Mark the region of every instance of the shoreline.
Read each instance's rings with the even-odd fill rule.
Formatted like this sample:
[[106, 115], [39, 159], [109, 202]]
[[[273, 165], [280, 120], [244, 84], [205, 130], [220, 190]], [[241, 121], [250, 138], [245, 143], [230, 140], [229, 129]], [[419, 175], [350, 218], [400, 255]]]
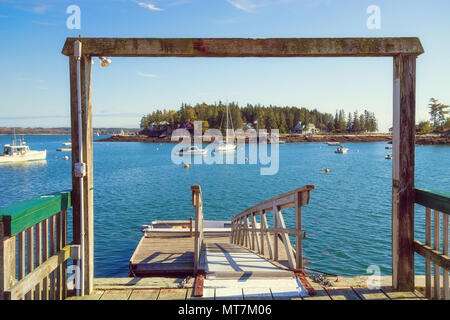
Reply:
[[[386, 142], [388, 143], [392, 141], [392, 136], [384, 134], [362, 135], [314, 135], [310, 136], [289, 134], [280, 135], [280, 140], [284, 141], [287, 143], [299, 143], [320, 142], [324, 143], [329, 142], [351, 143], [380, 142]], [[151, 137], [143, 135], [135, 136], [127, 136], [113, 135], [107, 138], [94, 140], [97, 142], [132, 142], [155, 143], [179, 143], [179, 141], [172, 141], [170, 136], [161, 138], [157, 137]], [[440, 136], [426, 136], [416, 135], [416, 145], [450, 145], [450, 137]], [[203, 140], [207, 143], [212, 142], [209, 140]], [[246, 143], [248, 143], [248, 139], [246, 139]]]

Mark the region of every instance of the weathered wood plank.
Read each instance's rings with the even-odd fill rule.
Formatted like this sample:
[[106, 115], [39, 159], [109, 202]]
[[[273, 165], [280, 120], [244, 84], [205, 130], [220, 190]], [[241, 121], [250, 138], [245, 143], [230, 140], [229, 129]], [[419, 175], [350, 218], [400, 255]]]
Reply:
[[187, 293], [187, 289], [161, 289], [158, 298], [158, 300], [186, 300]]
[[[268, 38], [264, 39], [224, 38], [82, 38], [83, 54], [91, 56], [151, 57], [371, 57], [394, 56], [400, 54], [421, 55], [424, 51], [419, 38]], [[67, 38], [62, 53], [68, 56], [73, 54], [74, 43], [79, 38]]]
[[134, 290], [133, 290], [129, 298], [129, 300], [157, 300], [159, 293], [160, 289], [136, 289]]
[[389, 300], [389, 297], [383, 293], [384, 292], [379, 289], [371, 289], [364, 287], [353, 287], [353, 289], [357, 294], [361, 300]]
[[360, 300], [359, 296], [353, 291], [351, 287], [342, 288], [328, 287], [327, 286], [326, 290], [332, 300]]
[[273, 299], [276, 300], [301, 300], [301, 297], [299, 293], [298, 289], [290, 287], [271, 287], [271, 291]]
[[103, 295], [105, 291], [103, 290], [93, 290], [90, 295], [68, 297], [67, 300], [100, 300]]
[[132, 292], [132, 290], [106, 290], [102, 296], [101, 296], [100, 300], [128, 300]]
[[[94, 278], [94, 285], [96, 289], [106, 290], [113, 289], [139, 289], [174, 288], [179, 288], [180, 283], [185, 279], [183, 278], [155, 277], [140, 278], [128, 278]], [[187, 288], [192, 288], [193, 280], [192, 278], [183, 285]]]
[[415, 98], [416, 76], [416, 55], [409, 55], [399, 54], [394, 57], [394, 91], [393, 142], [392, 207], [392, 244], [393, 284], [396, 289], [403, 291], [410, 291], [414, 289], [414, 253], [413, 249], [414, 231], [414, 179], [415, 157]]
[[403, 291], [398, 291], [393, 288], [386, 288], [382, 287], [381, 290], [392, 300], [422, 300], [423, 298], [418, 296], [417, 294], [413, 292]]

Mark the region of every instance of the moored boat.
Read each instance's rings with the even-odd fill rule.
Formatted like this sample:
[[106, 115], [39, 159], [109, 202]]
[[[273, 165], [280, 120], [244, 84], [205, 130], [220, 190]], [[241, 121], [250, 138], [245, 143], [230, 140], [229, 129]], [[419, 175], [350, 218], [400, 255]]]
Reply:
[[46, 160], [46, 155], [47, 151], [45, 150], [42, 151], [30, 150], [29, 146], [25, 145], [22, 142], [20, 145], [16, 145], [13, 143], [12, 145], [8, 144], [4, 145], [3, 152], [0, 156], [0, 163], [14, 163], [18, 162], [37, 161]]
[[348, 148], [345, 148], [345, 147], [341, 145], [340, 147], [335, 150], [335, 153], [342, 154], [346, 154], [348, 152]]
[[177, 152], [178, 155], [199, 155], [206, 154], [207, 150], [205, 149], [198, 148], [197, 146], [189, 146], [185, 148], [178, 151]]

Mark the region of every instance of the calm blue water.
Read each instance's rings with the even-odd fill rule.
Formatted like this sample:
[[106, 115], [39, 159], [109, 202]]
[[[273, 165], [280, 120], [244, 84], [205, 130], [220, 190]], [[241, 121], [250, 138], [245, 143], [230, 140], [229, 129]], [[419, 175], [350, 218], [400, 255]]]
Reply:
[[[190, 185], [195, 184], [201, 185], [204, 196], [205, 219], [229, 219], [246, 208], [266, 199], [306, 184], [314, 184], [317, 188], [312, 191], [310, 204], [303, 209], [303, 221], [307, 236], [304, 245], [304, 254], [311, 262], [309, 267], [327, 272], [348, 276], [365, 274], [368, 265], [379, 265], [383, 274], [391, 274], [391, 161], [384, 159], [386, 143], [349, 143], [350, 152], [345, 155], [334, 154], [334, 148], [321, 143], [293, 144], [280, 145], [280, 172], [273, 176], [261, 176], [258, 165], [191, 165], [189, 170], [171, 162], [170, 153], [174, 145], [170, 144], [123, 143], [109, 143], [99, 142], [94, 144], [95, 241], [95, 276], [127, 276], [128, 262], [141, 236], [140, 226], [156, 219], [187, 219], [195, 213], [191, 203]], [[43, 194], [71, 189], [71, 162], [63, 159], [64, 153], [56, 152], [62, 143], [69, 140], [69, 136], [29, 136], [25, 138], [32, 149], [48, 149], [47, 163], [33, 163], [25, 165], [0, 165], [0, 207]], [[417, 146], [416, 151], [416, 186], [443, 191], [450, 191], [450, 146]], [[416, 206], [416, 237], [423, 240], [423, 208]], [[292, 227], [294, 222], [292, 211], [287, 210], [284, 216], [287, 224]], [[423, 273], [423, 259], [416, 259], [417, 273]], [[0, 136], [0, 144], [10, 143], [11, 137]], [[329, 167], [332, 173], [324, 174], [320, 172]]]

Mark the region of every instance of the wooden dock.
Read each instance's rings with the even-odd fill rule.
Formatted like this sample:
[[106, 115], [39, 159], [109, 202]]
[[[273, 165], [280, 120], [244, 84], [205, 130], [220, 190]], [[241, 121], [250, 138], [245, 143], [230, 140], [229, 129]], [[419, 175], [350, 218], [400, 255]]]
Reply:
[[[393, 280], [388, 276], [383, 276], [380, 289], [371, 289], [360, 285], [365, 283], [368, 277], [343, 278], [330, 278], [333, 287], [324, 287], [308, 279], [316, 291], [316, 296], [302, 296], [294, 291], [286, 291], [278, 286], [271, 287], [272, 283], [268, 283], [260, 288], [259, 292], [255, 292], [254, 288], [244, 286], [225, 291], [219, 288], [205, 288], [203, 297], [199, 298], [193, 296], [193, 279], [188, 280], [182, 285], [184, 278], [153, 277], [149, 278], [94, 278], [94, 285], [95, 289], [91, 295], [80, 297], [71, 297], [67, 300], [200, 300], [222, 300], [226, 299], [233, 300], [312, 300], [425, 300], [423, 294], [418, 290], [411, 292], [399, 292], [394, 290], [388, 284]], [[424, 276], [417, 276], [417, 283], [424, 283]]]
[[[194, 274], [194, 239], [188, 236], [147, 237], [143, 236], [130, 260], [130, 274], [137, 277], [150, 276], [169, 276], [173, 277], [180, 276], [180, 277], [191, 276]], [[229, 237], [205, 237], [205, 242], [220, 243], [229, 243]]]

